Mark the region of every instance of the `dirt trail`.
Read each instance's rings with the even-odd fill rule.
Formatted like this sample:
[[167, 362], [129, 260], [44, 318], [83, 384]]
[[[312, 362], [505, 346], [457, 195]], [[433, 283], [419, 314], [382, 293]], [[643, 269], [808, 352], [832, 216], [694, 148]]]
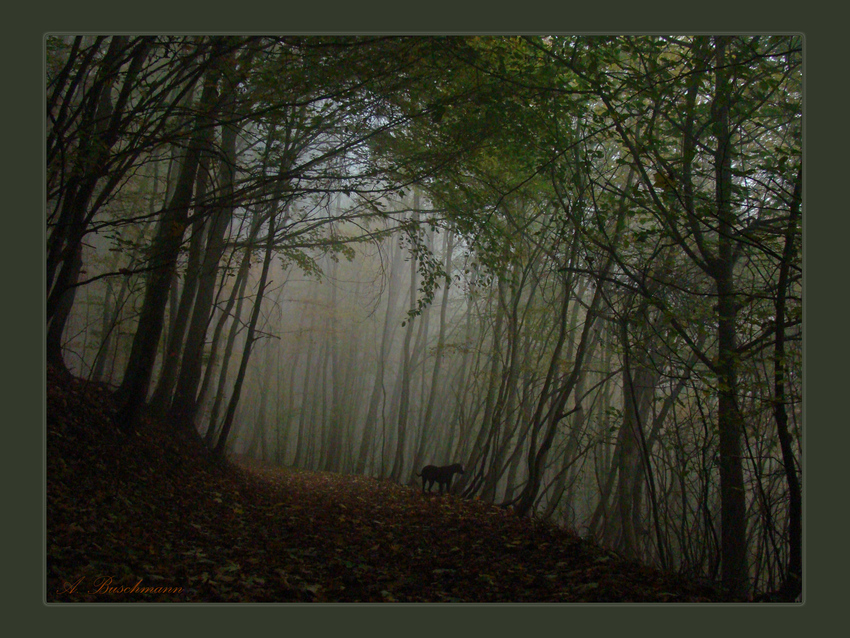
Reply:
[[243, 462], [218, 464], [192, 439], [175, 435], [164, 423], [151, 422], [127, 440], [113, 425], [114, 407], [109, 389], [49, 374], [47, 400], [47, 600], [51, 602], [314, 602], [583, 602], [596, 601], [661, 602], [722, 600], [717, 591], [622, 559], [564, 530], [537, 524], [491, 505], [450, 496], [423, 495], [419, 489], [366, 477], [273, 468]]

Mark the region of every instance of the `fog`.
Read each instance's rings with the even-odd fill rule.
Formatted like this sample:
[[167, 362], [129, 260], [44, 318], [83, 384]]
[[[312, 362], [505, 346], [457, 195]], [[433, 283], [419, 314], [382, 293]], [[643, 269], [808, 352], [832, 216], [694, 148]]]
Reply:
[[299, 469], [371, 476], [416, 486], [423, 466], [463, 464], [450, 491], [575, 529], [623, 553], [670, 569], [720, 578], [737, 592], [799, 585], [802, 409], [801, 208], [802, 204], [801, 47], [794, 37], [389, 37], [82, 36], [47, 39], [47, 360], [74, 375], [113, 387], [121, 403], [117, 426], [130, 433], [152, 417], [195, 433], [215, 454]]

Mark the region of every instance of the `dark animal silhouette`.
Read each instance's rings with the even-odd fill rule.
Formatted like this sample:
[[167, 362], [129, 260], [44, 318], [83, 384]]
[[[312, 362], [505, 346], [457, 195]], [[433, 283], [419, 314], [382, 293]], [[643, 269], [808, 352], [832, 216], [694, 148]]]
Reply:
[[455, 464], [441, 467], [431, 465], [425, 466], [422, 470], [421, 474], [417, 472], [416, 476], [421, 476], [422, 480], [422, 491], [425, 492], [426, 481], [428, 484], [428, 492], [430, 492], [435, 482], [439, 485], [440, 494], [442, 495], [444, 491], [448, 492], [450, 488], [452, 479], [454, 474], [465, 474], [461, 464]]

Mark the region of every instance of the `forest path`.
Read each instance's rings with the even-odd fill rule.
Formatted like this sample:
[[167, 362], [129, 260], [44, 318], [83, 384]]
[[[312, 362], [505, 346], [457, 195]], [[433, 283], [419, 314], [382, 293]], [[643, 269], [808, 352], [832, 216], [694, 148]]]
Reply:
[[165, 424], [150, 420], [130, 438], [117, 431], [113, 422], [114, 405], [109, 389], [47, 372], [47, 602], [620, 602], [720, 601], [716, 591], [620, 558], [567, 531], [534, 522], [480, 501], [424, 494], [416, 488], [365, 477], [217, 462], [191, 437], [177, 434]]

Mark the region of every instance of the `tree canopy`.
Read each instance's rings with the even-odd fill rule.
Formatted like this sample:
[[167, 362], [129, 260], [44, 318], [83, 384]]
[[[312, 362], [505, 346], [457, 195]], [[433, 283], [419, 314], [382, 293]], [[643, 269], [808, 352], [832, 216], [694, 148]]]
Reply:
[[718, 36], [90, 36], [50, 36], [46, 42], [46, 335], [48, 363], [115, 387], [121, 406], [116, 426], [128, 436], [155, 416], [197, 436], [220, 455], [240, 453], [280, 465], [383, 477], [410, 484], [424, 464], [464, 464], [453, 491], [573, 528], [632, 558], [719, 581], [737, 598], [769, 593], [793, 602], [802, 592], [802, 217], [803, 213], [802, 38], [794, 35]]

